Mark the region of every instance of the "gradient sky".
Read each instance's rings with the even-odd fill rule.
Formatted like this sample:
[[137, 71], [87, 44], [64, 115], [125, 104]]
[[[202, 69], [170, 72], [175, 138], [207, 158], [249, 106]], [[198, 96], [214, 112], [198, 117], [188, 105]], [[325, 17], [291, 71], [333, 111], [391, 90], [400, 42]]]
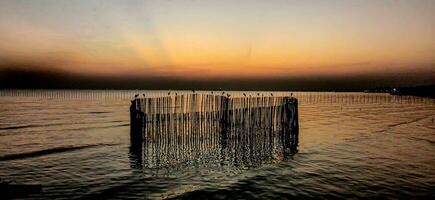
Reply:
[[433, 73], [435, 65], [435, 0], [362, 0], [246, 1], [160, 0], [156, 1], [32, 0], [1, 0], [0, 5], [0, 61], [5, 68], [11, 63], [32, 63], [31, 67], [45, 66], [81, 74], [104, 75], [127, 75], [172, 76], [198, 79], [216, 77], [270, 77], [324, 76], [386, 73], [392, 71], [417, 71]]

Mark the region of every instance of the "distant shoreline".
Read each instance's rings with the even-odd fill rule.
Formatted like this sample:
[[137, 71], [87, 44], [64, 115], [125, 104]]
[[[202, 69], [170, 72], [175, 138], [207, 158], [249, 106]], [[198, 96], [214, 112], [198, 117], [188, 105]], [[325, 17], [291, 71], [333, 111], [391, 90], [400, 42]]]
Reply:
[[[398, 96], [414, 96], [430, 98], [435, 98], [435, 85], [427, 85], [423, 86], [403, 87], [393, 88], [387, 87], [368, 90], [357, 90], [353, 91], [347, 90], [275, 90], [269, 89], [269, 90], [237, 89], [196, 89], [193, 91], [234, 91], [232, 92], [241, 91], [248, 91], [255, 92], [253, 91], [264, 92], [319, 92], [342, 93], [346, 92], [355, 93], [371, 93], [388, 94]], [[179, 89], [175, 88], [171, 89], [159, 89], [143, 88], [129, 89], [125, 88], [121, 89], [115, 88], [0, 88], [0, 91], [15, 90], [77, 90], [94, 90], [98, 91], [105, 90], [113, 90], [136, 91], [134, 90], [143, 91], [145, 90], [150, 91], [192, 91], [192, 89]]]
[[421, 86], [407, 87], [393, 88], [391, 92], [390, 93], [391, 95], [406, 96], [417, 96], [422, 97], [435, 98], [435, 85], [428, 85], [424, 86]]

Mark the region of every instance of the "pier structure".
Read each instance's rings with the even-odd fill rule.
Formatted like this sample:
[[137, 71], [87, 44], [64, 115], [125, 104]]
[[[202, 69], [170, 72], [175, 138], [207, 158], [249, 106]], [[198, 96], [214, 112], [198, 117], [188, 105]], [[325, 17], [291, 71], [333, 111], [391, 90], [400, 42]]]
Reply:
[[265, 97], [237, 97], [233, 98], [226, 96], [202, 94], [186, 94], [182, 95], [170, 95], [162, 97], [153, 97], [149, 98], [145, 97], [137, 98], [131, 101], [130, 113], [131, 123], [131, 140], [150, 139], [157, 137], [162, 132], [181, 132], [177, 129], [183, 129], [184, 135], [189, 133], [185, 130], [218, 128], [223, 130], [230, 129], [245, 129], [243, 130], [258, 129], [283, 130], [294, 133], [298, 132], [298, 102], [296, 98], [290, 97], [275, 97], [271, 96]]
[[218, 95], [198, 94], [185, 94], [181, 95], [171, 95], [160, 97], [140, 97], [133, 100], [130, 108], [131, 118], [131, 153], [135, 159], [135, 165], [147, 168], [165, 168], [170, 169], [190, 163], [203, 166], [216, 164], [237, 167], [251, 167], [261, 164], [260, 160], [267, 163], [285, 159], [297, 152], [299, 126], [298, 117], [298, 102], [296, 98], [283, 96], [279, 97], [268, 96], [244, 97], [231, 97]]

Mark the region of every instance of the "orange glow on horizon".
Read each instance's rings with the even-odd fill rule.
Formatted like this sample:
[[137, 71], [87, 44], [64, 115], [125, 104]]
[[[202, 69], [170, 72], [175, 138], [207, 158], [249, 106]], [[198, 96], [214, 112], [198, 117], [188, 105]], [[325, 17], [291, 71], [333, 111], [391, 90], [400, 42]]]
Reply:
[[[265, 3], [249, 5], [249, 9], [238, 12], [228, 10], [227, 5], [216, 5], [210, 2], [189, 2], [185, 5], [179, 2], [163, 3], [152, 1], [145, 6], [123, 10], [115, 5], [109, 4], [105, 9], [96, 11], [84, 9], [80, 20], [76, 20], [76, 13], [66, 10], [60, 19], [52, 17], [58, 12], [54, 8], [34, 6], [27, 10], [19, 3], [11, 1], [2, 3], [4, 8], [17, 8], [17, 14], [3, 9], [0, 20], [0, 57], [4, 60], [24, 62], [43, 62], [56, 68], [76, 73], [103, 75], [108, 74], [147, 74], [161, 76], [175, 76], [196, 78], [219, 77], [276, 77], [306, 75], [353, 74], [386, 70], [395, 70], [433, 67], [435, 53], [435, 17], [431, 8], [435, 8], [435, 2], [421, 3], [403, 2], [394, 4], [387, 1], [376, 4], [358, 0], [358, 7], [350, 3], [338, 6], [331, 1], [329, 6], [336, 6], [335, 10], [328, 10], [319, 6], [295, 1], [284, 5]], [[299, 5], [310, 9], [305, 13], [297, 12]], [[275, 13], [265, 14], [262, 9], [272, 9]], [[95, 16], [102, 18], [100, 22], [93, 21]], [[208, 11], [203, 13], [198, 6]], [[65, 2], [53, 6], [64, 6]], [[159, 11], [170, 11], [164, 15]], [[234, 7], [247, 6], [238, 4]], [[343, 6], [353, 11], [344, 10]], [[259, 13], [265, 16], [259, 18]], [[317, 10], [320, 14], [311, 10]]]

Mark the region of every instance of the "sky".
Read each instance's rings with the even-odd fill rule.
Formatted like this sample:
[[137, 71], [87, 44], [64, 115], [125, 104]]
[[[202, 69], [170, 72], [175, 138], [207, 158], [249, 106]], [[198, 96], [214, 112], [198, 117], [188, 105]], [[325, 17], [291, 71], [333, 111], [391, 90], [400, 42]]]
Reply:
[[176, 78], [188, 80], [253, 79], [316, 79], [320, 77], [368, 77], [377, 76], [412, 83], [407, 75], [412, 74], [412, 78], [421, 78], [430, 83], [435, 83], [435, 0], [283, 0], [258, 1], [244, 0], [235, 1], [223, 0], [216, 1], [198, 0], [116, 1], [108, 0], [36, 0], [32, 1], [18, 0], [1, 0], [0, 5], [0, 69], [23, 68], [34, 70], [56, 70], [83, 76], [163, 78]]

